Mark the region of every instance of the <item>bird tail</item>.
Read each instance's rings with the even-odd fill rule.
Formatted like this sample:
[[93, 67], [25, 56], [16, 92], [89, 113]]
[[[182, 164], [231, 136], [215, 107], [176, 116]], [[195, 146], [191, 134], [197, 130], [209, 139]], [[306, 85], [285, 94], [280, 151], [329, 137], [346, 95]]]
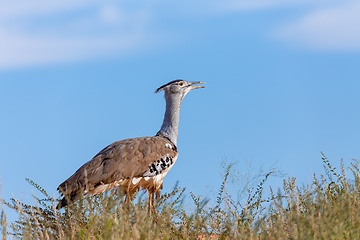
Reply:
[[66, 197], [63, 197], [59, 202], [56, 208], [57, 209], [59, 210], [60, 209], [68, 205], [68, 199], [67, 201]]
[[60, 209], [76, 201], [81, 198], [81, 194], [73, 194], [71, 195], [65, 195], [59, 202], [56, 208], [59, 210]]

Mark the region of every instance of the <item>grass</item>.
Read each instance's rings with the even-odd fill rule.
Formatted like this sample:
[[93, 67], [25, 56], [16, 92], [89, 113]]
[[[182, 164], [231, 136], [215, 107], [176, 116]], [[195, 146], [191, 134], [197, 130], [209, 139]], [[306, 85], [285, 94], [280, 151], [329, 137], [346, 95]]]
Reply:
[[[44, 197], [35, 197], [36, 205], [26, 205], [15, 199], [5, 200], [1, 206], [1, 227], [3, 239], [159, 239], [360, 239], [360, 222], [359, 205], [360, 175], [358, 163], [354, 161], [349, 167], [345, 167], [342, 162], [339, 170], [333, 167], [323, 154], [324, 174], [314, 175], [312, 183], [298, 187], [295, 178], [290, 177], [283, 180], [283, 186], [275, 192], [270, 186], [270, 194], [265, 196], [264, 186], [270, 176], [275, 174], [273, 170], [261, 175], [262, 177], [254, 188], [246, 188], [247, 194], [243, 201], [234, 200], [228, 193], [226, 188], [233, 170], [231, 164], [227, 165], [222, 183], [214, 206], [210, 206], [208, 200], [191, 193], [191, 210], [185, 209], [184, 197], [185, 189], [176, 187], [172, 192], [163, 194], [160, 200], [156, 205], [157, 215], [152, 215], [147, 212], [147, 199], [139, 195], [131, 206], [125, 208], [122, 194], [116, 194], [112, 191], [101, 195], [86, 197], [60, 211], [55, 210], [56, 199], [48, 195], [46, 191], [30, 180], [26, 180], [37, 189]], [[15, 222], [8, 223], [2, 207], [8, 207], [18, 212], [19, 219]], [[346, 177], [346, 172], [351, 172], [350, 177]]]

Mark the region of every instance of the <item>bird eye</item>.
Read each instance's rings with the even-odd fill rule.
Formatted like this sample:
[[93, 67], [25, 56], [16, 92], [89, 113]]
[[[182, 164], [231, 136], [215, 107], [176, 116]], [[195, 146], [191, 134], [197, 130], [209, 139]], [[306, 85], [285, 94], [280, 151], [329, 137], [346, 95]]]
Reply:
[[181, 82], [180, 81], [179, 86], [183, 86], [183, 82]]

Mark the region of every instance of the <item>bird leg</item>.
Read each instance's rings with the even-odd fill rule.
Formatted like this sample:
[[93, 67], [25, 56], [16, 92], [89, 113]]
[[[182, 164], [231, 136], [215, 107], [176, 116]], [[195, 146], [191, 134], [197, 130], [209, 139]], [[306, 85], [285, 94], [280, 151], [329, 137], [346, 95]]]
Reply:
[[154, 204], [154, 190], [152, 189], [150, 190], [149, 188], [148, 193], [149, 201], [148, 210], [150, 214], [155, 214], [156, 216], [156, 210]]
[[156, 202], [159, 202], [160, 198], [160, 189], [157, 189], [155, 193], [155, 196]]
[[129, 191], [125, 191], [125, 195], [124, 208], [128, 210], [130, 209], [130, 205], [133, 199], [132, 200], [133, 196], [133, 192], [132, 192], [128, 190]]
[[125, 199], [125, 203], [130, 204], [132, 201], [132, 195], [129, 191], [128, 193], [127, 191]]
[[160, 192], [162, 188], [163, 190], [163, 183], [161, 183], [161, 185], [158, 189], [157, 187], [155, 194], [156, 192], [156, 201], [158, 202], [160, 199]]

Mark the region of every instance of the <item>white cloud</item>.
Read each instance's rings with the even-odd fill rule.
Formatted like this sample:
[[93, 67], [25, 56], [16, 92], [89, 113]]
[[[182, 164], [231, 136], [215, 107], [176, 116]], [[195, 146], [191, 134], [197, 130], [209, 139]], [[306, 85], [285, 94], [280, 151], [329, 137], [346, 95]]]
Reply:
[[[303, 6], [321, 6], [330, 4], [339, 1], [337, 0], [225, 0], [223, 1], [207, 1], [205, 5], [204, 2], [198, 2], [197, 4], [199, 7], [195, 9], [194, 14], [198, 14], [200, 10], [204, 14], [226, 14], [230, 12], [258, 11], [261, 10], [270, 10], [278, 8], [294, 7]], [[186, 3], [190, 3], [185, 1]]]
[[274, 32], [274, 37], [292, 44], [309, 47], [313, 49], [324, 50], [360, 50], [360, 2], [348, 1], [341, 4], [323, 9], [317, 10], [307, 14], [296, 21], [289, 23]]
[[[170, 3], [164, 0], [154, 0], [150, 2], [145, 0], [75, 0], [31, 0], [0, 0], [0, 69], [4, 69], [96, 58], [112, 55], [127, 54], [164, 45], [171, 35], [173, 41], [185, 41], [187, 32], [178, 33], [178, 28], [161, 30], [161, 24], [169, 14], [175, 18], [187, 17], [194, 19], [237, 12], [251, 11], [302, 5], [316, 7], [321, 10], [309, 14], [298, 21], [284, 27], [275, 34], [278, 39], [285, 40], [314, 47], [333, 48], [360, 48], [359, 29], [360, 4], [350, 0], [343, 0], [344, 3], [352, 3], [338, 8], [324, 9], [330, 3], [339, 2], [335, 0], [232, 0], [199, 2], [187, 0]], [[173, 34], [182, 34], [183, 38], [174, 38]]]
[[117, 54], [127, 54], [141, 50], [144, 45], [154, 43], [154, 36], [147, 33], [147, 27], [151, 19], [150, 15], [146, 10], [140, 9], [126, 11], [122, 10], [110, 1], [79, 0], [75, 1], [64, 0], [48, 1], [41, 0], [27, 1], [22, 0], [0, 1], [0, 69], [14, 68], [63, 62], [107, 56]]
[[118, 6], [110, 5], [106, 5], [105, 7], [104, 5], [100, 11], [100, 18], [105, 22], [110, 24], [114, 24], [124, 21], [124, 17], [125, 13], [121, 12], [117, 7]]
[[[310, 0], [294, 0], [290, 1], [286, 0], [240, 0], [242, 1], [236, 0], [230, 0], [223, 3], [218, 3], [217, 5], [217, 9], [222, 9], [228, 11], [236, 11], [255, 10], [273, 8], [275, 7], [292, 5], [305, 4], [309, 4]], [[322, 0], [317, 0], [320, 1]], [[313, 2], [315, 1], [310, 1]]]
[[94, 5], [99, 1], [93, 0], [79, 0], [75, 1], [67, 0], [60, 1], [60, 0], [49, 1], [43, 0], [33, 0], [29, 1], [23, 0], [10, 0], [12, 1], [4, 0], [0, 0], [0, 19], [12, 19], [22, 17], [20, 18], [31, 16], [35, 16], [40, 14], [45, 15], [71, 10], [78, 9], [88, 6]]
[[[298, 8], [304, 13], [298, 17], [295, 16], [282, 19], [286, 24], [278, 26], [276, 30], [270, 33], [270, 36], [280, 41], [285, 42], [297, 47], [301, 47], [313, 50], [324, 50], [328, 51], [341, 50], [360, 50], [360, 4], [359, 0], [225, 0], [223, 1], [215, 1], [199, 2], [195, 3], [196, 8], [189, 8], [187, 11], [193, 15], [224, 15], [230, 13], [236, 13], [265, 11], [269, 11], [282, 8], [284, 10]], [[183, 5], [190, 3], [186, 1]], [[301, 14], [300, 10], [297, 14]]]
[[109, 36], [105, 38], [101, 37], [92, 37], [91, 39], [87, 39], [84, 37], [63, 37], [59, 39], [53, 36], [33, 36], [9, 33], [0, 30], [0, 50], [1, 54], [0, 59], [0, 69], [11, 68], [22, 66], [31, 66], [49, 64], [59, 62], [71, 61], [102, 56], [105, 54], [112, 55], [112, 53], [122, 51], [123, 53], [127, 53], [141, 45], [141, 40], [145, 37], [138, 33], [137, 32], [119, 36], [115, 35], [114, 34], [112, 40]]

